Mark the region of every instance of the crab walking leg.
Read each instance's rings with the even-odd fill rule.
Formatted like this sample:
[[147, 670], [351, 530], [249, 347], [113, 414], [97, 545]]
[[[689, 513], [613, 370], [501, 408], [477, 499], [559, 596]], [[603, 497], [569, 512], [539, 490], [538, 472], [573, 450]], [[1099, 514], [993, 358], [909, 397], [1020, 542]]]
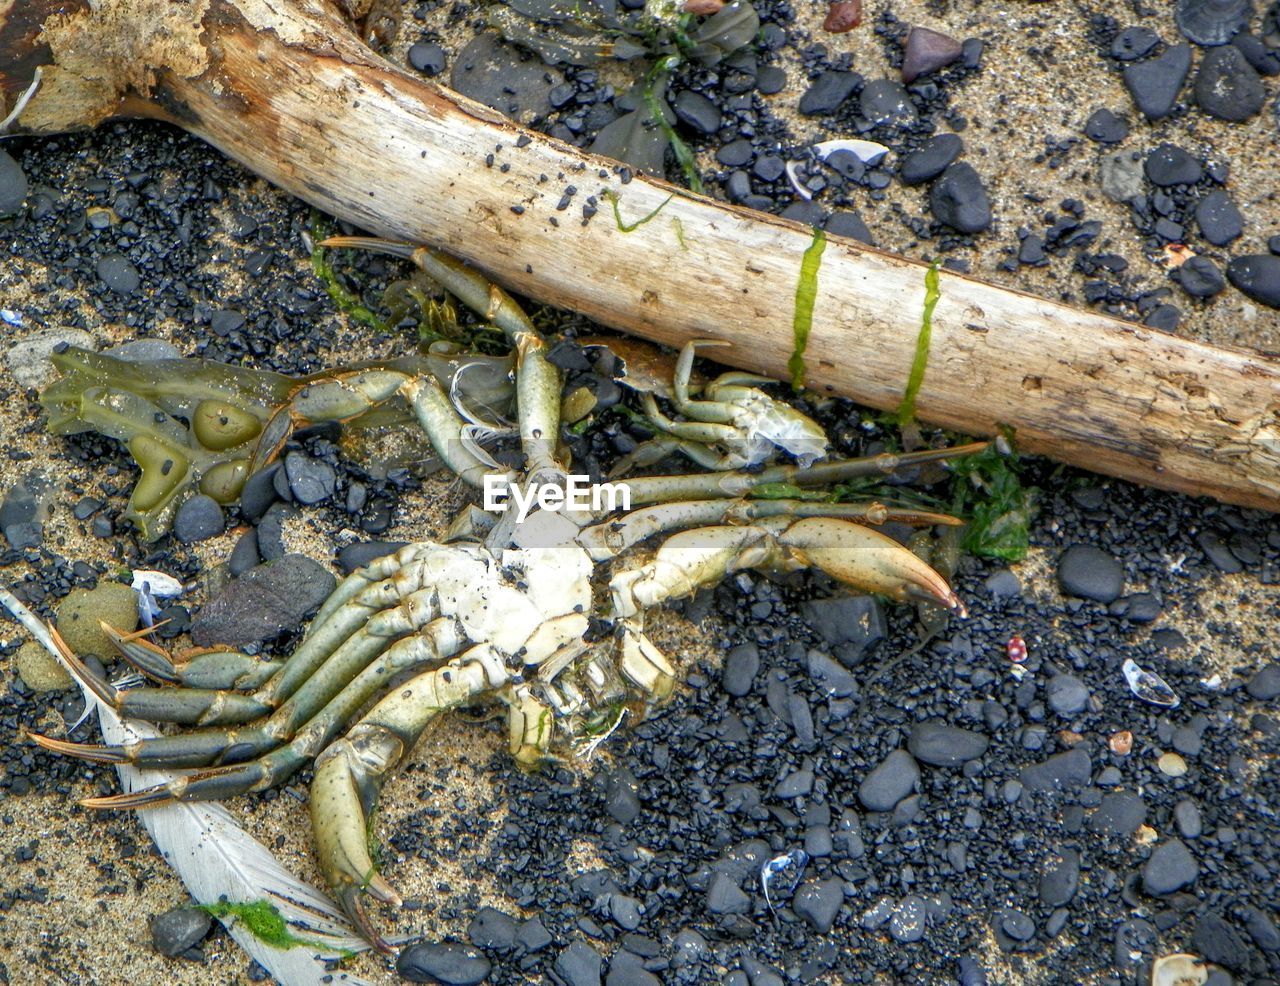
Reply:
[[958, 526], [964, 522], [952, 516], [919, 510], [889, 507], [879, 503], [832, 503], [796, 500], [695, 500], [653, 505], [637, 509], [621, 517], [584, 528], [574, 539], [598, 562], [618, 556], [645, 540], [657, 534], [680, 529], [727, 524], [747, 524], [766, 517], [838, 517], [866, 524], [880, 525], [891, 521], [915, 526], [942, 525]]
[[193, 773], [153, 787], [129, 793], [86, 799], [81, 803], [90, 808], [142, 808], [174, 801], [202, 801], [221, 800], [253, 791], [261, 791], [281, 783], [324, 749], [366, 703], [383, 689], [394, 676], [422, 665], [439, 663], [457, 653], [465, 641], [453, 619], [437, 621], [430, 626], [439, 633], [422, 633], [396, 642], [293, 734], [292, 739], [256, 759], [234, 765]]
[[482, 643], [445, 665], [419, 674], [379, 701], [341, 740], [329, 746], [317, 760], [310, 795], [314, 839], [321, 870], [347, 914], [370, 941], [385, 952], [389, 947], [372, 927], [362, 900], [366, 892], [381, 902], [399, 905], [402, 899], [376, 869], [369, 847], [369, 821], [385, 780], [410, 751], [427, 725], [440, 713], [474, 699], [505, 682], [506, 674], [501, 660], [491, 646]]
[[669, 600], [688, 596], [701, 587], [718, 583], [730, 572], [749, 567], [789, 570], [812, 566], [858, 588], [900, 600], [915, 594], [950, 609], [963, 609], [958, 599], [939, 574], [896, 541], [865, 526], [844, 519], [814, 518], [793, 521], [788, 518], [770, 518], [749, 526], [711, 527], [678, 533], [662, 544], [652, 562], [614, 577], [609, 585], [616, 614], [628, 618]]
[[740, 497], [762, 487], [773, 485], [818, 486], [868, 476], [886, 475], [900, 468], [975, 454], [987, 448], [989, 443], [977, 442], [962, 446], [900, 454], [886, 453], [875, 456], [823, 462], [807, 467], [791, 465], [776, 466], [753, 472], [731, 471], [690, 475], [643, 477], [626, 480], [633, 506], [674, 501]]

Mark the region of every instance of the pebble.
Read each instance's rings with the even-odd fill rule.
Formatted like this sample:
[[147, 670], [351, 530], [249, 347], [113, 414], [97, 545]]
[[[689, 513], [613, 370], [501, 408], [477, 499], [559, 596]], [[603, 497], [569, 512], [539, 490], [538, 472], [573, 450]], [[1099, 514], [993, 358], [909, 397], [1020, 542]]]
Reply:
[[750, 691], [760, 667], [759, 649], [754, 643], [746, 643], [734, 647], [727, 654], [722, 672], [722, 686], [728, 694], [737, 697], [746, 696]]
[[1225, 279], [1214, 263], [1206, 257], [1198, 255], [1187, 260], [1177, 269], [1174, 276], [1184, 290], [1193, 297], [1207, 299], [1220, 293], [1226, 286]]
[[605, 986], [662, 986], [661, 980], [655, 975], [644, 968], [642, 959], [624, 950], [618, 950], [611, 960], [609, 971], [605, 979]]
[[1280, 308], [1280, 256], [1269, 254], [1254, 254], [1234, 258], [1227, 264], [1226, 275], [1231, 284], [1253, 300], [1272, 308]]
[[336, 556], [336, 563], [344, 576], [367, 566], [377, 559], [396, 552], [407, 545], [407, 542], [391, 541], [362, 541], [349, 544], [340, 549]]
[[700, 93], [689, 90], [681, 90], [674, 98], [671, 104], [678, 120], [700, 134], [707, 136], [714, 134], [720, 129], [722, 117], [721, 110], [712, 100]]
[[189, 906], [181, 906], [151, 917], [149, 924], [153, 947], [164, 956], [172, 958], [180, 956], [203, 940], [210, 930], [212, 918], [205, 910]]
[[1149, 119], [1159, 119], [1168, 115], [1172, 110], [1189, 71], [1191, 63], [1191, 49], [1187, 43], [1168, 48], [1163, 54], [1145, 61], [1126, 63], [1123, 74], [1124, 81], [1137, 108]]
[[1115, 791], [1103, 796], [1097, 808], [1089, 817], [1088, 824], [1090, 831], [1098, 834], [1126, 838], [1133, 835], [1146, 821], [1148, 809], [1142, 795], [1128, 791]]
[[103, 581], [91, 590], [75, 587], [60, 603], [57, 610], [57, 626], [60, 634], [78, 656], [94, 655], [106, 659], [114, 657], [117, 651], [98, 623], [103, 622], [126, 634], [138, 627], [137, 596], [131, 587], [120, 583]]
[[1204, 239], [1213, 245], [1224, 246], [1240, 236], [1243, 231], [1243, 217], [1227, 192], [1221, 189], [1216, 189], [1208, 194], [1198, 202], [1195, 211], [1195, 220]]
[[1118, 599], [1110, 605], [1108, 611], [1111, 615], [1125, 619], [1135, 623], [1147, 624], [1153, 622], [1161, 615], [1162, 609], [1160, 602], [1153, 594], [1147, 592], [1131, 594]]
[[402, 950], [396, 961], [396, 971], [405, 980], [418, 983], [439, 983], [448, 986], [476, 986], [487, 979], [492, 968], [490, 960], [477, 948], [460, 942], [443, 941], [439, 942], [420, 942]]
[[869, 229], [859, 213], [851, 209], [839, 209], [834, 211], [824, 224], [825, 231], [834, 235], [848, 237], [869, 245], [875, 245]]
[[1222, 535], [1214, 531], [1201, 531], [1196, 536], [1196, 542], [1209, 560], [1221, 571], [1228, 574], [1234, 574], [1243, 570], [1243, 564], [1235, 555]]
[[336, 474], [332, 466], [325, 462], [294, 450], [286, 455], [284, 468], [289, 490], [295, 499], [303, 505], [312, 505], [323, 502], [333, 496], [336, 488]]
[[225, 529], [225, 517], [221, 506], [212, 498], [203, 494], [197, 494], [184, 501], [175, 514], [173, 524], [174, 535], [181, 543], [195, 543], [219, 536]]
[[1036, 928], [1033, 919], [1021, 911], [1012, 908], [1008, 908], [1000, 912], [998, 923], [999, 930], [1010, 939], [1017, 942], [1029, 941], [1034, 937]]
[[1199, 808], [1195, 802], [1189, 799], [1182, 799], [1175, 805], [1173, 815], [1175, 824], [1181, 836], [1187, 839], [1199, 838], [1203, 831], [1203, 824], [1202, 815]]
[[831, 596], [813, 599], [804, 603], [801, 609], [810, 627], [831, 649], [835, 656], [848, 666], [857, 664], [874, 645], [887, 635], [887, 623], [883, 605], [876, 598], [869, 596]]
[[1233, 122], [1241, 122], [1250, 118], [1262, 110], [1266, 95], [1260, 76], [1239, 48], [1233, 45], [1223, 45], [1208, 52], [1202, 61], [1193, 87], [1197, 102], [1203, 111], [1210, 116]]
[[1092, 113], [1084, 125], [1084, 133], [1090, 139], [1102, 144], [1110, 144], [1122, 142], [1129, 135], [1129, 128], [1125, 120], [1106, 108], [1099, 108]]
[[808, 879], [796, 891], [791, 902], [791, 909], [819, 934], [827, 934], [834, 925], [844, 899], [843, 882], [838, 876], [822, 879]]
[[233, 577], [237, 577], [261, 563], [262, 559], [258, 547], [258, 538], [256, 529], [249, 528], [240, 536], [227, 562], [228, 570]]
[[1255, 36], [1241, 32], [1232, 41], [1233, 45], [1239, 48], [1254, 69], [1261, 75], [1269, 77], [1280, 75], [1280, 52], [1271, 47]]
[[[93, 338], [87, 331], [68, 327], [33, 329], [5, 343], [4, 361], [15, 381], [23, 389], [39, 389], [53, 380], [57, 373], [49, 358], [62, 344], [89, 349], [95, 348]], [[5, 328], [6, 333], [14, 330]]]
[[1124, 571], [1119, 561], [1095, 546], [1077, 544], [1068, 548], [1060, 558], [1058, 566], [1058, 579], [1064, 594], [1093, 600], [1104, 603], [1111, 603], [1122, 594], [1124, 583]]
[[1201, 164], [1191, 155], [1183, 149], [1171, 144], [1163, 143], [1154, 149], [1147, 155], [1144, 166], [1147, 177], [1157, 186], [1167, 187], [1185, 184], [1193, 184], [1201, 178], [1203, 171]]
[[538, 915], [525, 921], [520, 925], [517, 935], [516, 944], [527, 953], [536, 953], [548, 948], [555, 940]]
[[1246, 692], [1252, 698], [1263, 701], [1269, 701], [1280, 696], [1280, 664], [1272, 663], [1255, 673], [1246, 684]]
[[137, 269], [127, 257], [118, 253], [111, 253], [103, 256], [96, 262], [96, 271], [98, 276], [105, 285], [113, 291], [122, 295], [132, 294], [140, 285], [140, 275]]
[[1252, 964], [1252, 949], [1238, 932], [1220, 913], [1211, 912], [1198, 917], [1190, 944], [1196, 953], [1208, 962], [1238, 971], [1249, 970]]
[[410, 66], [415, 70], [423, 73], [428, 77], [434, 77], [442, 73], [446, 64], [446, 53], [440, 44], [426, 42], [419, 42], [412, 45], [407, 52], [407, 59]]
[[1160, 37], [1155, 31], [1143, 26], [1130, 26], [1119, 32], [1114, 39], [1110, 51], [1111, 57], [1119, 61], [1132, 61], [1143, 58], [1152, 52], [1160, 42]]
[[947, 66], [959, 60], [963, 53], [961, 43], [950, 36], [923, 27], [913, 26], [909, 31], [904, 47], [901, 71], [902, 83], [910, 84], [917, 78]]
[[962, 233], [972, 234], [985, 230], [992, 222], [992, 211], [986, 190], [977, 172], [966, 162], [958, 162], [950, 165], [930, 187], [930, 209], [935, 219]]
[[609, 911], [611, 919], [621, 928], [625, 931], [634, 931], [640, 926], [643, 916], [643, 909], [639, 900], [629, 895], [614, 893], [609, 900]]
[[889, 933], [891, 938], [901, 943], [910, 943], [922, 940], [927, 927], [928, 909], [926, 902], [919, 895], [907, 895], [895, 905], [889, 920]]
[[14, 668], [25, 685], [34, 692], [60, 691], [71, 687], [73, 683], [71, 676], [58, 660], [51, 655], [41, 644], [33, 640], [27, 640], [18, 650], [14, 656]]
[[1157, 759], [1157, 768], [1165, 775], [1175, 778], [1184, 776], [1188, 770], [1186, 762], [1182, 756], [1174, 752], [1166, 752]]
[[929, 765], [943, 767], [954, 767], [979, 758], [986, 752], [990, 739], [982, 734], [937, 720], [915, 723], [909, 735], [907, 747], [913, 757]]
[[1050, 907], [1056, 907], [1067, 904], [1074, 897], [1078, 887], [1080, 870], [1080, 855], [1077, 850], [1070, 848], [1063, 848], [1052, 852], [1044, 862], [1040, 877], [1038, 891], [1041, 902]]
[[844, 698], [856, 694], [858, 690], [856, 680], [852, 673], [826, 654], [816, 649], [810, 649], [807, 655], [807, 664], [808, 672], [815, 685], [824, 695], [839, 698]]
[[909, 185], [917, 185], [931, 180], [939, 175], [960, 156], [963, 150], [963, 141], [957, 134], [943, 133], [931, 137], [915, 150], [907, 154], [900, 163], [899, 176], [903, 183]]
[[1054, 755], [1039, 763], [1023, 768], [1020, 774], [1023, 785], [1033, 791], [1049, 792], [1080, 787], [1089, 781], [1091, 773], [1091, 760], [1087, 751], [1079, 746], [1070, 750]]
[[891, 811], [905, 798], [914, 792], [920, 779], [920, 770], [914, 758], [905, 750], [900, 749], [892, 752], [866, 775], [859, 788], [858, 795], [863, 805], [871, 811], [884, 812]]
[[486, 906], [479, 908], [468, 925], [467, 934], [472, 944], [479, 948], [503, 951], [514, 947], [517, 939], [518, 925], [515, 919], [506, 913], [493, 907]]
[[706, 907], [709, 913], [716, 915], [743, 914], [749, 913], [752, 907], [751, 900], [732, 877], [724, 873], [717, 873], [712, 879], [708, 887], [706, 897]]
[[489, 106], [521, 122], [526, 122], [551, 112], [550, 91], [564, 82], [563, 73], [536, 57], [528, 57], [493, 34], [483, 32], [470, 41], [456, 56], [450, 76], [450, 85], [452, 89]]
[[190, 636], [197, 647], [220, 645], [241, 646], [274, 638], [284, 632], [298, 628], [305, 617], [319, 607], [335, 588], [336, 580], [331, 573], [314, 561], [302, 555], [290, 554], [277, 561], [258, 566], [233, 581], [205, 605], [193, 621]]
[[1181, 311], [1175, 306], [1167, 304], [1161, 304], [1152, 309], [1144, 319], [1144, 324], [1158, 329], [1165, 332], [1172, 332], [1177, 329], [1181, 316]]
[[1280, 954], [1280, 931], [1271, 917], [1265, 912], [1257, 907], [1246, 904], [1239, 907], [1237, 914], [1257, 946], [1267, 953]]
[[619, 767], [610, 771], [606, 777], [604, 803], [605, 812], [617, 822], [624, 825], [629, 824], [639, 816], [642, 806], [639, 796], [639, 782], [633, 773], [625, 767]]
[[1142, 162], [1132, 151], [1115, 151], [1103, 157], [1100, 166], [1100, 186], [1104, 194], [1114, 202], [1127, 203], [1143, 195], [1145, 189]]
[[986, 578], [983, 585], [991, 595], [998, 599], [1015, 599], [1021, 596], [1022, 586], [1019, 577], [1009, 569], [1000, 569]]
[[1157, 846], [1142, 868], [1142, 879], [1144, 890], [1154, 896], [1169, 894], [1195, 882], [1199, 873], [1198, 864], [1186, 845], [1180, 839], [1170, 839]]
[[1046, 687], [1047, 700], [1051, 709], [1060, 715], [1074, 715], [1084, 711], [1088, 704], [1090, 693], [1086, 684], [1076, 676], [1060, 674], [1052, 677]]
[[14, 158], [5, 151], [0, 149], [0, 218], [17, 213], [23, 206], [28, 194], [29, 186], [24, 171]]
[[1175, 9], [1175, 20], [1180, 31], [1187, 39], [1203, 46], [1225, 46], [1235, 35], [1246, 27], [1253, 13], [1253, 0], [1179, 0]]
[[906, 89], [898, 82], [887, 79], [878, 79], [867, 83], [862, 90], [859, 101], [860, 112], [872, 125], [881, 126], [907, 127], [916, 120], [917, 114]]
[[860, 25], [862, 18], [862, 0], [832, 0], [823, 22], [823, 30], [834, 34], [845, 33]]
[[278, 462], [249, 476], [240, 494], [240, 506], [242, 515], [251, 523], [258, 524], [279, 497], [275, 485], [275, 477], [283, 468]]
[[600, 986], [603, 960], [598, 952], [584, 941], [579, 940], [572, 943], [560, 952], [554, 963], [554, 969], [567, 986]]
[[844, 71], [831, 70], [822, 72], [802, 95], [799, 102], [799, 113], [806, 115], [822, 115], [834, 112], [849, 97], [860, 82], [860, 77], [853, 73]]

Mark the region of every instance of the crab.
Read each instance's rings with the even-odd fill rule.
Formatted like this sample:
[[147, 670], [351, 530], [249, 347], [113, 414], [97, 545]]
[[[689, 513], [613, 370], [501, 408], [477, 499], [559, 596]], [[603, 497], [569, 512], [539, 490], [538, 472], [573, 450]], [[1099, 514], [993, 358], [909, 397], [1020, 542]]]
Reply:
[[[510, 752], [523, 767], [574, 756], [615, 727], [626, 712], [642, 718], [672, 692], [678, 670], [645, 633], [645, 613], [748, 568], [775, 572], [814, 567], [845, 584], [897, 600], [916, 598], [962, 614], [961, 602], [941, 574], [874, 526], [892, 521], [919, 526], [959, 523], [943, 515], [873, 503], [839, 503], [818, 499], [752, 499], [752, 490], [815, 487], [975, 452], [981, 444], [913, 453], [629, 479], [630, 504], [555, 510], [556, 495], [538, 497], [541, 507], [521, 520], [515, 511], [466, 510], [442, 540], [413, 543], [349, 575], [322, 606], [301, 644], [284, 663], [266, 664], [234, 652], [207, 653], [181, 666], [144, 640], [111, 632], [124, 657], [160, 685], [120, 689], [76, 661], [76, 670], [97, 695], [124, 716], [198, 727], [119, 745], [83, 745], [43, 736], [32, 738], [46, 749], [104, 763], [194, 770], [142, 791], [89, 798], [83, 804], [99, 809], [140, 809], [169, 802], [219, 800], [278, 785], [309, 761], [315, 761], [309, 808], [320, 868], [341, 906], [373, 946], [391, 950], [375, 925], [368, 900], [398, 906], [402, 899], [374, 863], [367, 831], [382, 789], [427, 726], [447, 710], [489, 702], [506, 707]], [[329, 241], [407, 256], [504, 331], [515, 349], [516, 412], [522, 467], [502, 472], [463, 438], [467, 423], [436, 376], [378, 368], [375, 387], [348, 388], [354, 410], [373, 395], [399, 394], [413, 410], [436, 454], [460, 479], [477, 487], [500, 482], [512, 493], [546, 490], [563, 495], [573, 486], [559, 446], [562, 380], [546, 355], [548, 345], [514, 301], [477, 273], [427, 248], [360, 238]], [[762, 406], [739, 374], [708, 390], [728, 405]], [[676, 393], [687, 384], [692, 346], [677, 369]], [[683, 413], [702, 413], [681, 396]], [[663, 537], [656, 551], [645, 552], [649, 540]]]

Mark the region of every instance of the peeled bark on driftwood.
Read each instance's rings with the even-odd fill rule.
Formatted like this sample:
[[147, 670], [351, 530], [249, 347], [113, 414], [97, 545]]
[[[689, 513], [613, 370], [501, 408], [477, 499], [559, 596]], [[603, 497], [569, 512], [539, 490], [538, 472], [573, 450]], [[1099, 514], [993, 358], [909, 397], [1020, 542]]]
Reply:
[[[511, 290], [584, 313], [601, 323], [668, 344], [709, 336], [734, 342], [717, 359], [785, 379], [795, 346], [793, 323], [803, 255], [815, 240], [812, 229], [688, 193], [528, 130], [438, 85], [406, 74], [369, 51], [334, 8], [308, 0], [0, 0], [0, 91], [11, 109], [40, 67], [41, 85], [10, 127], [14, 133], [52, 133], [122, 116], [157, 117], [184, 127], [279, 186], [334, 215], [384, 236], [430, 243], [469, 260]], [[917, 409], [920, 419], [979, 436], [1012, 425], [1021, 449], [1124, 479], [1280, 511], [1280, 362], [1268, 356], [1208, 346], [942, 271], [930, 358]], [[925, 297], [925, 266], [851, 241], [833, 238], [822, 252], [804, 366], [805, 384], [885, 410], [898, 406], [912, 365]], [[570, 183], [600, 210], [591, 219], [555, 208]], [[611, 212], [614, 204], [625, 224], [650, 220], [625, 233]]]

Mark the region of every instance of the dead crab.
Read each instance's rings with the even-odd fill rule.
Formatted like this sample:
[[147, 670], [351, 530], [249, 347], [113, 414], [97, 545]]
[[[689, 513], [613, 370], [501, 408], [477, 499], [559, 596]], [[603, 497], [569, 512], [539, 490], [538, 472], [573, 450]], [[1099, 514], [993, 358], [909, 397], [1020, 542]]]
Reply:
[[[412, 408], [440, 459], [471, 485], [507, 483], [513, 496], [540, 490], [542, 507], [521, 521], [515, 512], [468, 511], [444, 540], [412, 544], [349, 576], [321, 608], [303, 642], [285, 664], [265, 666], [245, 654], [209, 654], [177, 668], [157, 648], [117, 635], [118, 646], [140, 670], [170, 686], [121, 689], [77, 666], [97, 695], [125, 716], [201, 727], [174, 735], [98, 747], [36, 736], [43, 747], [98, 762], [196, 770], [146, 790], [85, 800], [93, 808], [143, 808], [171, 801], [217, 800], [276, 785], [314, 758], [310, 805], [319, 865], [339, 901], [371, 943], [387, 949], [367, 913], [365, 895], [394, 906], [401, 898], [374, 865], [367, 828], [382, 787], [430, 722], [447, 709], [493, 700], [507, 706], [511, 752], [522, 765], [573, 753], [584, 739], [616, 726], [625, 708], [640, 717], [671, 691], [677, 672], [644, 632], [645, 611], [714, 584], [739, 569], [791, 570], [814, 566], [847, 584], [896, 599], [923, 598], [949, 610], [963, 607], [942, 577], [908, 550], [870, 526], [891, 520], [920, 525], [955, 522], [949, 517], [911, 510], [803, 499], [750, 499], [751, 491], [780, 483], [813, 487], [970, 452], [979, 446], [862, 459], [629, 480], [630, 510], [612, 505], [577, 511], [551, 508], [571, 487], [559, 447], [561, 374], [546, 358], [546, 344], [513, 300], [473, 272], [430, 251], [376, 241], [340, 240], [411, 257], [504, 331], [515, 348], [516, 415], [524, 468], [502, 474], [463, 435], [467, 426], [441, 380], [385, 366], [339, 383], [349, 408], [330, 386], [325, 400], [352, 412], [397, 392]], [[755, 403], [754, 391], [738, 375], [715, 390], [723, 401]], [[658, 535], [670, 535], [646, 561], [612, 566], [634, 547]], [[679, 371], [687, 376], [691, 347]]]

